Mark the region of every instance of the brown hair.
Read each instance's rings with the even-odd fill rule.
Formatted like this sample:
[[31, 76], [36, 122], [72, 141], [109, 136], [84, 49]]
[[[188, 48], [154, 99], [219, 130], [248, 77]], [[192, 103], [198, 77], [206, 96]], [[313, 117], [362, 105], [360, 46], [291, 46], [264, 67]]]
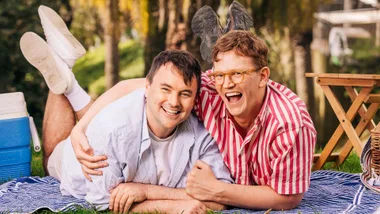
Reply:
[[157, 71], [161, 66], [167, 64], [165, 63], [171, 62], [183, 76], [184, 83], [187, 85], [191, 84], [192, 77], [195, 77], [197, 81], [197, 93], [199, 93], [201, 84], [201, 68], [200, 64], [196, 58], [190, 53], [186, 51], [180, 50], [166, 50], [159, 53], [154, 59], [149, 72], [146, 77], [151, 84]]
[[213, 49], [212, 53], [213, 61], [217, 61], [217, 55], [222, 52], [226, 52], [234, 49], [237, 55], [244, 56], [252, 58], [253, 63], [260, 68], [267, 66], [268, 64], [267, 60], [268, 48], [264, 41], [249, 31], [238, 30], [234, 30], [229, 32], [218, 39]]

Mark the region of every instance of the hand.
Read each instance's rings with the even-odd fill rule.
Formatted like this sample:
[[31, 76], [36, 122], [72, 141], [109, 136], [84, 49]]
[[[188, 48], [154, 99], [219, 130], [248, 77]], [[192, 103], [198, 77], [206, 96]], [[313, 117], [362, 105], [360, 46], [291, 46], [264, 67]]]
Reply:
[[109, 209], [115, 211], [113, 212], [118, 212], [127, 213], [133, 203], [138, 202], [142, 202], [147, 199], [146, 188], [147, 187], [143, 184], [135, 183], [122, 183], [112, 190], [111, 191], [109, 206]]
[[207, 207], [201, 202], [197, 200], [178, 200], [172, 203], [175, 203], [175, 209], [173, 213], [193, 214], [195, 214], [207, 213]]
[[188, 174], [186, 186], [186, 190], [187, 194], [188, 194], [194, 198], [203, 201], [215, 201], [215, 195], [217, 194], [216, 185], [219, 181], [216, 178], [210, 166], [203, 162], [204, 161], [197, 160], [192, 169]]
[[102, 175], [102, 171], [98, 170], [94, 170], [96, 169], [108, 166], [107, 162], [102, 162], [108, 158], [105, 156], [93, 156], [93, 150], [90, 146], [86, 137], [83, 130], [79, 127], [75, 126], [72, 130], [71, 134], [70, 136], [72, 145], [76, 156], [79, 162], [81, 163], [82, 171], [85, 177], [90, 181], [92, 181], [91, 177], [88, 175]]

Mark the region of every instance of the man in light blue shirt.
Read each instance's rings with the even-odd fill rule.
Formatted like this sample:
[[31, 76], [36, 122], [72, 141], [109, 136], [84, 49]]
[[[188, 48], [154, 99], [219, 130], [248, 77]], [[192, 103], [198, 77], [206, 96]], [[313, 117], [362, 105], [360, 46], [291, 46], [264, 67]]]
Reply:
[[[94, 155], [104, 155], [108, 157], [108, 165], [103, 170], [103, 176], [92, 176], [92, 181], [87, 180], [82, 172], [80, 164], [76, 158], [69, 138], [67, 138], [75, 124], [75, 118], [73, 109], [65, 96], [53, 94], [50, 91], [46, 106], [43, 131], [44, 135], [44, 166], [48, 174], [55, 177], [61, 181], [61, 192], [65, 195], [72, 195], [78, 198], [84, 198], [101, 210], [109, 208], [114, 211], [157, 212], [177, 213], [193, 211], [199, 213], [203, 213], [210, 209], [224, 209], [224, 206], [213, 202], [206, 203], [195, 200], [186, 194], [185, 188], [187, 173], [191, 171], [196, 161], [201, 160], [211, 166], [216, 178], [225, 182], [233, 182], [214, 141], [198, 119], [191, 113], [195, 99], [199, 91], [201, 70], [199, 63], [192, 55], [184, 51], [163, 51], [155, 58], [147, 78], [145, 89], [138, 90], [110, 104], [97, 114], [87, 127], [86, 134], [90, 144], [94, 150]], [[79, 120], [87, 109], [76, 113]], [[24, 55], [28, 60], [28, 53], [24, 51]], [[43, 57], [42, 61], [51, 59]]]

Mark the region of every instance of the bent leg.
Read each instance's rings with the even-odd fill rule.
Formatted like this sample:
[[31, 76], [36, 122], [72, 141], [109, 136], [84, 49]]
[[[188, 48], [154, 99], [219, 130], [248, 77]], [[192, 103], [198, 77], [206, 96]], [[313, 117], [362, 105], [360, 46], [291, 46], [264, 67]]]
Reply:
[[48, 160], [57, 145], [64, 140], [70, 135], [71, 131], [75, 124], [75, 117], [74, 112], [70, 104], [67, 99], [64, 95], [57, 95], [49, 91], [49, 93], [45, 109], [44, 117], [43, 122], [43, 162], [45, 173], [48, 174], [47, 167]]

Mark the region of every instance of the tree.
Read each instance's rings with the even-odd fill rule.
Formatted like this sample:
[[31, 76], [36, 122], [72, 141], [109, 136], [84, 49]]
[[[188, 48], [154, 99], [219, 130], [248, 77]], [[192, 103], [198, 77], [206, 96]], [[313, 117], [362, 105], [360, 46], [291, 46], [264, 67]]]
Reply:
[[[118, 46], [122, 30], [120, 28], [120, 20], [122, 16], [120, 12], [119, 4], [119, 0], [94, 0], [90, 1], [80, 1], [76, 2], [76, 8], [88, 9], [81, 12], [90, 14], [93, 22], [90, 22], [85, 18], [79, 27], [81, 29], [88, 22], [94, 26], [92, 32], [103, 31], [101, 36], [99, 37], [104, 39], [105, 51], [105, 63], [104, 67], [105, 79], [105, 85], [106, 89], [109, 89], [119, 81], [119, 51]], [[93, 8], [97, 10], [97, 14], [92, 12]], [[98, 25], [100, 21], [101, 26]], [[99, 15], [100, 19], [97, 19]], [[90, 31], [90, 36], [92, 36]]]
[[147, 35], [145, 40], [144, 57], [144, 61], [145, 69], [144, 74], [147, 75], [149, 71], [151, 63], [156, 55], [160, 52], [166, 49], [166, 35], [168, 27], [168, 4], [163, 0], [157, 1], [149, 1], [149, 4], [147, 4], [148, 18], [148, 28]]
[[105, 36], [104, 35], [105, 43], [105, 71], [106, 89], [108, 89], [115, 85], [119, 80], [119, 51], [118, 46], [120, 38], [119, 23], [119, 19], [120, 15], [119, 10], [119, 0], [107, 0], [105, 10], [105, 22], [104, 26], [105, 32], [104, 30]]

